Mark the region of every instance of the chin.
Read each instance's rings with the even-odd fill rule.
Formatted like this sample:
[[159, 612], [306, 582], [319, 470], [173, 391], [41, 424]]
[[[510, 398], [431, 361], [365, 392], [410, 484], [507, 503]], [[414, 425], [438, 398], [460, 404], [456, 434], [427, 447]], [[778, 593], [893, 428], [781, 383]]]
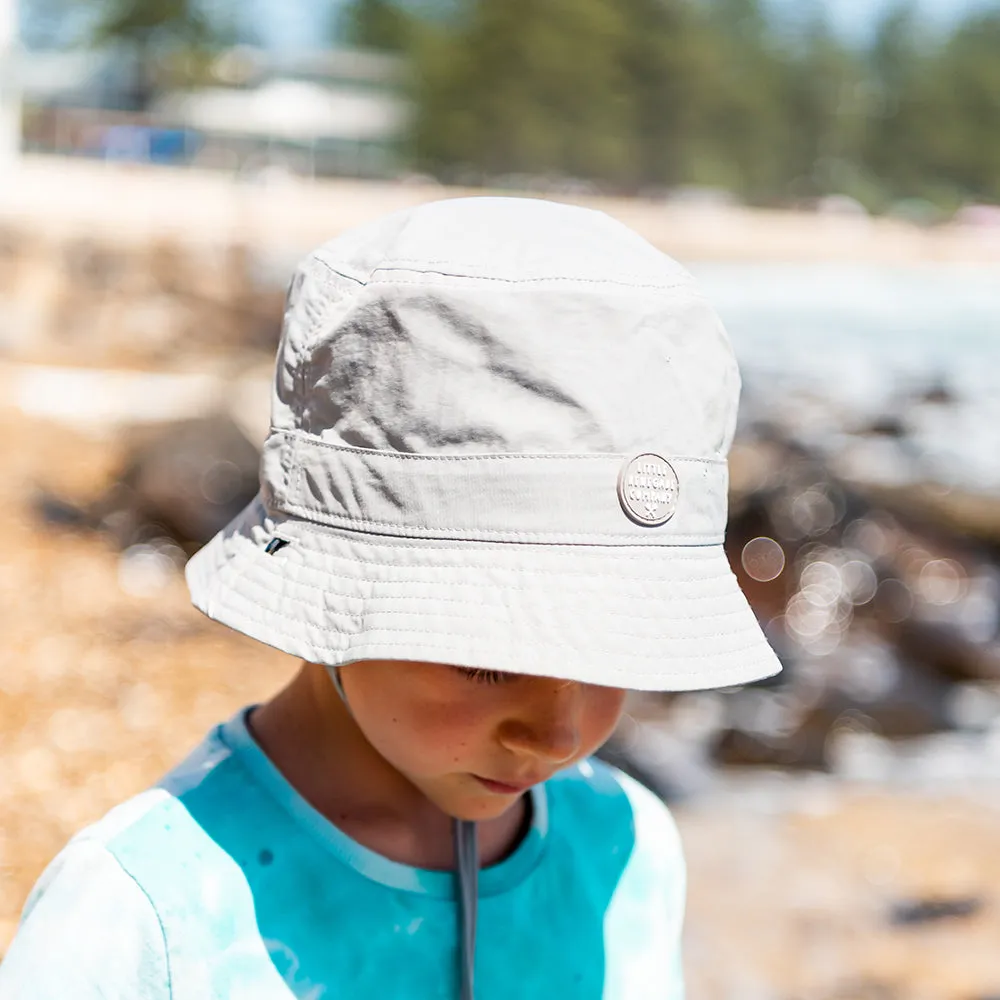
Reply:
[[484, 795], [482, 796], [461, 796], [447, 802], [436, 803], [447, 813], [456, 819], [479, 822], [497, 819], [511, 809], [523, 796], [504, 797]]

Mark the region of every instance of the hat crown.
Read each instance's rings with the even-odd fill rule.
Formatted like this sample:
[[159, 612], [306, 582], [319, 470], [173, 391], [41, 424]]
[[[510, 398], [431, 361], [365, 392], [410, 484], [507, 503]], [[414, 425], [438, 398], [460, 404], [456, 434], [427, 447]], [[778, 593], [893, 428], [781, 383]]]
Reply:
[[317, 250], [298, 269], [290, 289], [278, 360], [272, 420], [275, 430], [304, 432], [336, 445], [415, 454], [526, 453], [631, 453], [653, 448], [665, 454], [714, 457], [726, 454], [734, 434], [740, 377], [723, 326], [685, 269], [620, 223], [599, 212], [532, 199], [470, 198], [441, 201], [397, 213], [346, 233]]

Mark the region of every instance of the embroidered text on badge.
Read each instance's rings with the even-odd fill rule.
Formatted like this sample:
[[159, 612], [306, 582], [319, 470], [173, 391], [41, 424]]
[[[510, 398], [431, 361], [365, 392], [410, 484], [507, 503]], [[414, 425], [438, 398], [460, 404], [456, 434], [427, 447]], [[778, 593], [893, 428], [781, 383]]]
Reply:
[[618, 496], [624, 512], [638, 524], [651, 527], [662, 525], [672, 517], [676, 510], [679, 490], [679, 481], [675, 470], [667, 460], [653, 453], [643, 453], [628, 461], [621, 471], [618, 481]]

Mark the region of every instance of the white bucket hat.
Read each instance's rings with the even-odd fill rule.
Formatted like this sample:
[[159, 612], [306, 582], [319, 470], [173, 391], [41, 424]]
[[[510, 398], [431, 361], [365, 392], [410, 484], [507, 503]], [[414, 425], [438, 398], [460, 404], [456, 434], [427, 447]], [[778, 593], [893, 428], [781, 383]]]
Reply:
[[532, 199], [474, 198], [441, 201], [405, 211], [353, 230], [317, 250], [298, 268], [291, 287], [277, 362], [270, 431], [261, 462], [261, 492], [252, 504], [187, 564], [193, 603], [210, 617], [290, 654], [331, 666], [367, 659], [419, 660], [547, 676], [638, 690], [683, 690], [736, 685], [768, 677], [781, 669], [731, 571], [723, 546], [727, 509], [727, 454], [734, 434], [739, 392], [738, 369], [720, 321], [684, 268], [602, 213]]

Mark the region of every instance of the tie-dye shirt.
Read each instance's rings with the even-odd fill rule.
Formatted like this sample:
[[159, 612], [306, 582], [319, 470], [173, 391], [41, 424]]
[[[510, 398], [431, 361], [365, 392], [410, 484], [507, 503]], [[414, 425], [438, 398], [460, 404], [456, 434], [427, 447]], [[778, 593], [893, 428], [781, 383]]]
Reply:
[[[458, 975], [458, 923], [452, 874], [393, 863], [349, 838], [310, 806], [271, 763], [245, 727], [245, 710], [212, 732], [200, 747], [156, 787], [125, 803], [74, 838], [45, 871], [25, 905], [21, 926], [0, 968], [0, 1000], [416, 1000], [455, 1000]], [[579, 1000], [673, 1000], [682, 996], [679, 947], [684, 895], [684, 867], [676, 829], [663, 803], [636, 782], [598, 761], [585, 761], [532, 790], [532, 826], [510, 857], [480, 873], [476, 966], [476, 1000], [549, 1000], [557, 996]]]

